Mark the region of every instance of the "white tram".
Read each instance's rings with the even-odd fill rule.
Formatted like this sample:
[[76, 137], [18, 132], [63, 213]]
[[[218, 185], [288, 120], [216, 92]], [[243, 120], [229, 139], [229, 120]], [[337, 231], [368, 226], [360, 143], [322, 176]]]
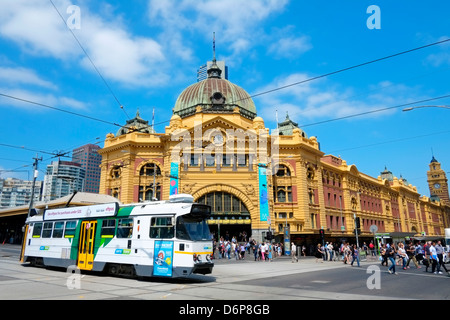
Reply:
[[122, 206], [117, 203], [46, 210], [27, 219], [25, 227], [25, 233], [21, 261], [29, 262], [33, 265], [50, 266], [67, 268], [75, 266], [82, 270], [103, 271], [116, 275], [121, 274], [143, 276], [186, 277], [194, 273], [203, 274], [210, 274], [214, 265], [211, 260], [213, 245], [209, 227], [206, 221], [210, 216], [211, 210], [209, 206], [193, 203], [193, 197], [189, 195], [174, 195], [167, 201], [158, 201]]

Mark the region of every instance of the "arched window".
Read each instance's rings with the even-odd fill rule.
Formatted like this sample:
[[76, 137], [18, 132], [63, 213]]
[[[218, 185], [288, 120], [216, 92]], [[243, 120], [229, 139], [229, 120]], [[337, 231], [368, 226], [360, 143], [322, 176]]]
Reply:
[[[153, 163], [149, 163], [145, 165], [140, 169], [140, 176], [155, 176], [153, 175], [160, 176], [161, 174], [161, 172], [160, 167]], [[155, 170], [156, 168], [156, 172]]]
[[276, 176], [279, 177], [290, 177], [291, 175], [291, 173], [288, 167], [284, 165], [279, 165], [278, 172], [277, 170]]
[[213, 212], [236, 213], [249, 213], [248, 209], [242, 201], [236, 196], [226, 192], [213, 192], [202, 196], [197, 201], [198, 203], [210, 205]]

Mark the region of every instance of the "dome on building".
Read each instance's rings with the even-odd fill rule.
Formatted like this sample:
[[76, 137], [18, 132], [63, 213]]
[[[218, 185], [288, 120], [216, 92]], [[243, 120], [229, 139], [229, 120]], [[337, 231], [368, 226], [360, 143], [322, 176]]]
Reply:
[[179, 96], [175, 104], [173, 111], [174, 115], [178, 115], [182, 118], [195, 114], [198, 106], [202, 108], [203, 112], [218, 113], [231, 113], [238, 106], [240, 114], [247, 118], [252, 119], [256, 118], [256, 107], [250, 95], [245, 90], [225, 79], [220, 79], [220, 70], [216, 64], [214, 59], [210, 69], [208, 69], [208, 78], [192, 85], [185, 89]]

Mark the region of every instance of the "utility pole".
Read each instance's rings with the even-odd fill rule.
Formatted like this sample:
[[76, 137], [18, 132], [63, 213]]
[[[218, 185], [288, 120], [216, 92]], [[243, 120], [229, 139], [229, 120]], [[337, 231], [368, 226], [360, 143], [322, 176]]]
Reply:
[[31, 210], [33, 207], [34, 196], [35, 186], [36, 181], [38, 174], [38, 162], [41, 161], [42, 161], [42, 157], [40, 158], [38, 158], [38, 154], [36, 154], [36, 157], [32, 159], [34, 159], [33, 168], [34, 168], [34, 172], [32, 185], [31, 196], [28, 213], [27, 219], [28, 218], [30, 217]]

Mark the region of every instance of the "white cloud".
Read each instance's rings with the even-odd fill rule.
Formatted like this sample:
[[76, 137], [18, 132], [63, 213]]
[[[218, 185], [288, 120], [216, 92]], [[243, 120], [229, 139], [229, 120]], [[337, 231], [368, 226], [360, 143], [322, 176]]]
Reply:
[[50, 82], [39, 77], [34, 70], [29, 69], [20, 67], [19, 68], [5, 67], [0, 67], [0, 83], [4, 83], [10, 85], [34, 85], [45, 88], [51, 89], [55, 89], [58, 87]]
[[[169, 35], [177, 37], [183, 32], [199, 33], [212, 40], [212, 33], [216, 31], [217, 48], [220, 55], [220, 47], [227, 47], [233, 52], [226, 58], [239, 60], [239, 54], [246, 52], [265, 38], [261, 23], [272, 15], [283, 11], [289, 0], [226, 0], [222, 1], [212, 0], [149, 0], [149, 14], [150, 24], [162, 27], [164, 38], [169, 39]], [[183, 48], [188, 47], [188, 38], [176, 49], [183, 53]], [[164, 41], [163, 36], [160, 41]]]
[[21, 101], [16, 99], [0, 96], [0, 106], [8, 108], [11, 107], [23, 108], [29, 110], [34, 110], [38, 111], [49, 110], [48, 108], [34, 104], [26, 102], [29, 101], [65, 110], [75, 109], [80, 110], [88, 110], [89, 105], [84, 102], [68, 97], [56, 95], [49, 93], [39, 93], [28, 90], [13, 88], [5, 88], [0, 87], [0, 93], [14, 97], [16, 97], [25, 101]]
[[[119, 20], [105, 20], [101, 17], [90, 12], [87, 5], [80, 5], [81, 13], [81, 29], [73, 30], [96, 66], [105, 77], [126, 85], [145, 87], [166, 83], [168, 79], [164, 72], [164, 67], [162, 63], [165, 59], [162, 48], [156, 41], [150, 38], [133, 36]], [[18, 44], [24, 52], [38, 56], [52, 57], [63, 61], [67, 63], [73, 61], [94, 73], [96, 72], [56, 11], [48, 1], [36, 0], [3, 0], [0, 15], [0, 36], [8, 39]], [[66, 0], [53, 0], [63, 18], [69, 19], [66, 9], [73, 3]]]
[[311, 49], [313, 47], [310, 43], [309, 37], [305, 36], [297, 36], [299, 37], [292, 36], [288, 37], [282, 38], [277, 41], [269, 46], [268, 52], [273, 55], [277, 58], [294, 58], [303, 53]]
[[[275, 91], [255, 98], [258, 114], [264, 118], [273, 119], [274, 110], [278, 110], [279, 116], [289, 112], [290, 118], [301, 125], [313, 122], [350, 116], [380, 109], [387, 108], [419, 100], [425, 98], [411, 92], [420, 92], [418, 88], [410, 87], [403, 84], [397, 84], [386, 81], [371, 86], [364, 92], [357, 92], [355, 88], [349, 87], [342, 88], [342, 86], [333, 83], [328, 79], [323, 79], [296, 85], [291, 85], [312, 77], [304, 73], [296, 73], [283, 78], [281, 77], [274, 80], [268, 85], [256, 91], [260, 93], [287, 86], [287, 88]], [[372, 113], [364, 117], [377, 117], [384, 116], [388, 113], [396, 112], [397, 108], [388, 111]]]

